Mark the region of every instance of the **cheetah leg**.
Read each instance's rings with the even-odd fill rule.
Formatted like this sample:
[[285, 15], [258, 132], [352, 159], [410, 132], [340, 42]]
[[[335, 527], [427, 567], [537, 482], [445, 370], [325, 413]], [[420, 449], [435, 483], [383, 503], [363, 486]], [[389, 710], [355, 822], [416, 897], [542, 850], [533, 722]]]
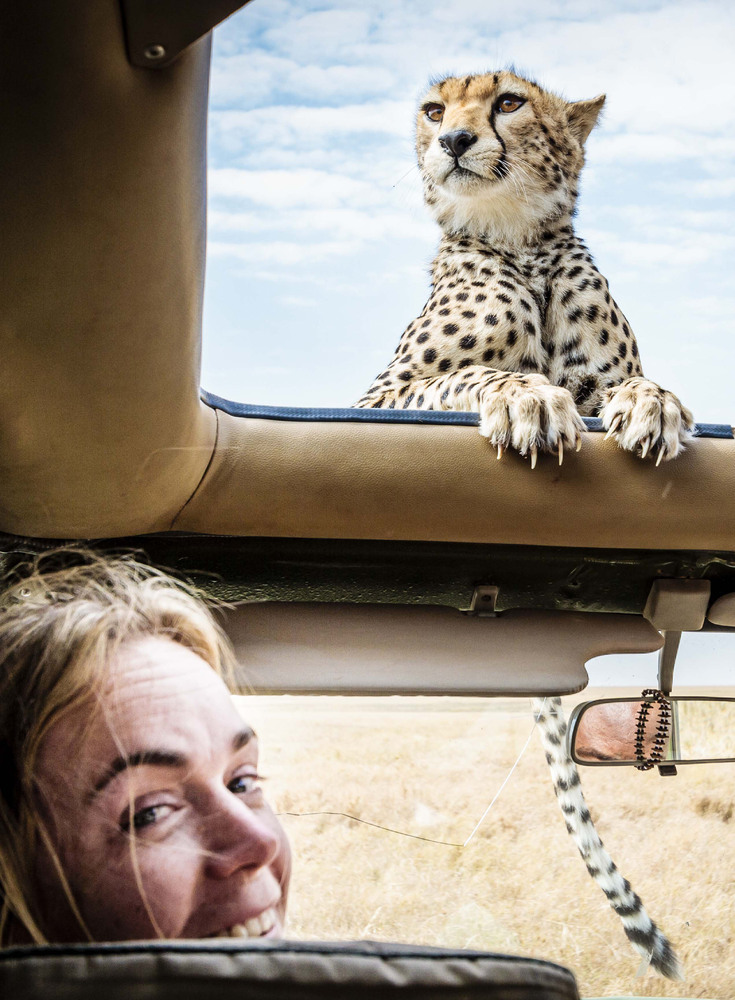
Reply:
[[583, 795], [579, 773], [566, 748], [567, 727], [559, 698], [533, 699], [533, 704], [556, 795], [565, 818], [568, 831], [577, 846], [590, 874], [605, 894], [612, 908], [620, 918], [627, 936], [639, 953], [662, 975], [671, 979], [683, 979], [682, 968], [670, 942], [648, 915], [641, 900], [618, 870], [598, 835]]
[[660, 388], [656, 383], [641, 377], [633, 377], [605, 391], [600, 415], [608, 437], [614, 437], [620, 447], [644, 457], [656, 454], [656, 464], [676, 457], [684, 448], [695, 422], [691, 413], [672, 392]]
[[403, 386], [384, 389], [359, 401], [358, 406], [444, 410], [476, 411], [480, 414], [479, 431], [497, 451], [499, 459], [505, 449], [512, 448], [525, 457], [529, 456], [532, 469], [536, 464], [538, 452], [557, 453], [561, 465], [565, 448], [579, 450], [584, 423], [575, 406], [572, 396], [566, 389], [554, 386], [542, 375], [497, 371], [476, 365], [443, 376], [419, 380]]

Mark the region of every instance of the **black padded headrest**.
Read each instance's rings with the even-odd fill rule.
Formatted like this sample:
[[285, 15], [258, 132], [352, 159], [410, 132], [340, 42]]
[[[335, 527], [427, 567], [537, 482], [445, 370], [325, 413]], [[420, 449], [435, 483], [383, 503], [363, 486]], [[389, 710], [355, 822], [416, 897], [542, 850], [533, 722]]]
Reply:
[[476, 952], [371, 942], [333, 943], [217, 940], [80, 945], [15, 947], [0, 952], [0, 995], [25, 1000], [156, 1000], [200, 1000], [236, 998], [243, 1000], [381, 1000], [393, 994], [421, 1000], [579, 1000], [575, 979], [568, 969], [546, 961]]

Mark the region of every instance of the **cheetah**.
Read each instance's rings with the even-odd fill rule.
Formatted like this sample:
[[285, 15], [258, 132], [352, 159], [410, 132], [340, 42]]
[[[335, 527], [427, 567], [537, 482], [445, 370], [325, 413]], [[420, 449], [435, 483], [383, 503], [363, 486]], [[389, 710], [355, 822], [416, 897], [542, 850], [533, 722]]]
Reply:
[[[510, 71], [443, 79], [431, 85], [417, 113], [416, 148], [426, 202], [443, 232], [432, 268], [430, 296], [420, 316], [408, 325], [392, 360], [355, 406], [479, 411], [479, 430], [501, 457], [512, 448], [536, 467], [538, 452], [556, 453], [561, 465], [565, 449], [580, 449], [585, 416], [599, 416], [606, 431], [623, 449], [658, 463], [680, 455], [693, 427], [693, 417], [676, 396], [644, 377], [637, 345], [629, 325], [582, 240], [574, 233], [573, 220], [586, 141], [599, 116], [606, 97], [571, 103]], [[554, 786], [567, 826], [590, 872], [621, 919], [628, 938], [655, 970], [672, 979], [682, 978], [681, 967], [669, 941], [652, 920], [602, 844], [584, 800], [579, 774], [566, 748], [566, 724], [558, 697], [533, 702]]]
[[608, 433], [624, 450], [663, 461], [679, 456], [693, 427], [693, 417], [676, 396], [644, 377], [635, 336], [586, 247], [573, 228], [579, 174], [584, 162], [584, 145], [599, 116], [606, 97], [570, 102], [509, 71], [436, 81], [419, 105], [416, 128], [416, 148], [426, 203], [443, 231], [432, 267], [430, 296], [421, 314], [406, 328], [392, 360], [355, 406], [480, 411], [480, 432], [501, 455], [510, 447], [536, 465], [538, 452], [556, 452], [561, 465], [565, 449], [581, 447], [584, 416], [599, 416]]

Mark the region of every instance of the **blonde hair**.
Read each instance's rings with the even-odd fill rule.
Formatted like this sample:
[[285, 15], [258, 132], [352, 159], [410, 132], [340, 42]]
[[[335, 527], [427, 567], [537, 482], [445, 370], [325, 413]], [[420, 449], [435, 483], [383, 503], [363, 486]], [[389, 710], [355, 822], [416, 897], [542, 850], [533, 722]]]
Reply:
[[62, 714], [90, 698], [105, 678], [106, 667], [122, 643], [150, 635], [166, 637], [196, 652], [232, 687], [234, 676], [234, 660], [230, 645], [196, 589], [130, 557], [107, 558], [88, 551], [66, 549], [44, 554], [15, 574], [15, 580], [0, 596], [0, 948], [16, 940], [21, 927], [35, 943], [46, 943], [44, 915], [39, 912], [33, 860], [40, 842], [46, 843], [73, 911], [84, 926], [41, 820], [35, 778], [38, 749], [49, 728]]

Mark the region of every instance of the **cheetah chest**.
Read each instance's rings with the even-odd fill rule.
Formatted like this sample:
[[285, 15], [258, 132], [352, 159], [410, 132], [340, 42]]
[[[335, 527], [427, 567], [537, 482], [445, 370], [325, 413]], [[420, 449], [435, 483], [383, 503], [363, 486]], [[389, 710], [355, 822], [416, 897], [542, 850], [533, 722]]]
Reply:
[[546, 373], [549, 359], [544, 337], [545, 290], [543, 277], [532, 271], [529, 263], [512, 263], [486, 251], [447, 253], [438, 257], [435, 265], [433, 292], [418, 323], [417, 344], [425, 344], [420, 360], [438, 373], [479, 364], [505, 370]]

